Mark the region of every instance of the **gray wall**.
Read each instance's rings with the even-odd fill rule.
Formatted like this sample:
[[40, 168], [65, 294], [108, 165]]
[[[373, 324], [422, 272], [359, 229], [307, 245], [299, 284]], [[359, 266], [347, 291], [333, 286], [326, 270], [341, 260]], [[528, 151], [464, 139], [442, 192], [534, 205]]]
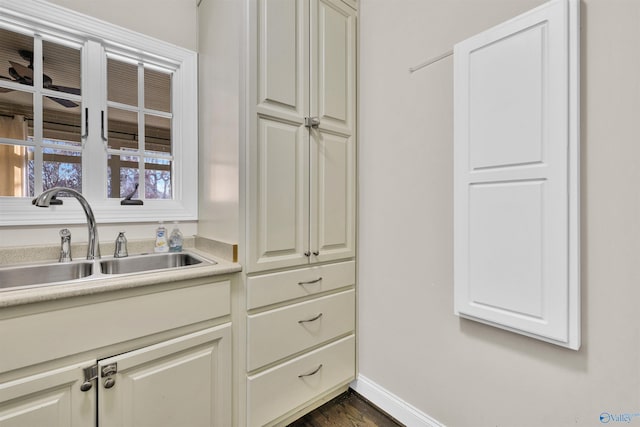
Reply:
[[360, 18], [359, 233], [359, 373], [447, 426], [545, 426], [600, 425], [599, 413], [640, 413], [640, 188], [640, 169], [636, 164], [640, 152], [640, 2], [636, 0], [582, 0], [581, 166], [582, 170], [582, 348], [576, 352], [453, 316], [452, 207], [452, 57], [410, 75], [408, 68], [451, 48], [453, 43], [543, 3], [537, 0], [361, 0]]

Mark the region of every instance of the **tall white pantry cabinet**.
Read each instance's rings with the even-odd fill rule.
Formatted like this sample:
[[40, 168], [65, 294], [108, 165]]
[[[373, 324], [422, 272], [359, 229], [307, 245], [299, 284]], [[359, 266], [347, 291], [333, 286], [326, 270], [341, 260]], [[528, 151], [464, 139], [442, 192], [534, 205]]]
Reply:
[[[241, 285], [232, 292], [234, 340], [234, 426], [280, 425], [291, 421], [346, 389], [355, 376], [356, 76], [356, 35], [357, 3], [352, 0], [249, 0], [239, 3], [217, 0], [204, 0], [200, 5], [200, 14], [208, 18], [200, 31], [201, 141], [215, 163], [227, 168], [227, 148], [237, 144], [240, 174], [239, 260], [243, 266]], [[239, 23], [243, 29], [231, 46], [215, 43], [220, 36], [229, 41], [229, 31], [237, 31]], [[212, 202], [212, 210], [224, 209], [223, 203]], [[237, 114], [228, 108], [237, 102]], [[240, 80], [234, 79], [239, 68]]]

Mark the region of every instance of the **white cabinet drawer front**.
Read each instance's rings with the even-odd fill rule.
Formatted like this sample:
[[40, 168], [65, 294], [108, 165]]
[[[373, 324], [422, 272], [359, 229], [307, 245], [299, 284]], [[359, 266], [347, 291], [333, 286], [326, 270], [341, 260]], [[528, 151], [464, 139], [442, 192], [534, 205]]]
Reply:
[[345, 292], [316, 299], [250, 316], [248, 320], [248, 343], [247, 370], [250, 371], [326, 341], [335, 337], [349, 333], [355, 329], [355, 290], [350, 290]]
[[24, 316], [0, 320], [0, 342], [7, 348], [21, 348], [20, 352], [7, 352], [0, 360], [0, 373], [21, 367], [126, 341], [228, 315], [230, 311], [230, 281], [216, 282], [105, 301], [84, 305], [30, 314]]
[[251, 309], [306, 296], [355, 284], [355, 261], [316, 266], [290, 271], [268, 274], [247, 278], [247, 308]]
[[354, 378], [355, 368], [355, 339], [352, 335], [259, 374], [248, 377], [247, 393], [248, 399], [248, 426], [261, 426], [279, 417], [340, 385], [345, 384]]

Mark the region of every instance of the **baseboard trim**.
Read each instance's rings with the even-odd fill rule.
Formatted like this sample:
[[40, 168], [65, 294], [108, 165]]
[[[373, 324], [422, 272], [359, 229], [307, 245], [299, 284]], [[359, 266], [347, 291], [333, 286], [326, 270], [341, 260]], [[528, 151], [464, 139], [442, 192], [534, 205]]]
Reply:
[[446, 427], [433, 418], [422, 412], [374, 382], [362, 375], [359, 375], [350, 385], [351, 388], [395, 419], [408, 427]]

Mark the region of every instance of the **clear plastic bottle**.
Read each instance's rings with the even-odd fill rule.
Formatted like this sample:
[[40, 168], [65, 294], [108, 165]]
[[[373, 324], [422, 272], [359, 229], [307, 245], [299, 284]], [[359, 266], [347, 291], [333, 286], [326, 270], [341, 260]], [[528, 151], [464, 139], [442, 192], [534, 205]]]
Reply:
[[169, 242], [169, 252], [181, 252], [183, 248], [183, 236], [178, 227], [178, 222], [174, 220], [174, 227], [170, 235]]
[[157, 229], [156, 230], [156, 238], [155, 243], [154, 252], [168, 252], [169, 248], [167, 238], [167, 230], [164, 226], [161, 220]]

